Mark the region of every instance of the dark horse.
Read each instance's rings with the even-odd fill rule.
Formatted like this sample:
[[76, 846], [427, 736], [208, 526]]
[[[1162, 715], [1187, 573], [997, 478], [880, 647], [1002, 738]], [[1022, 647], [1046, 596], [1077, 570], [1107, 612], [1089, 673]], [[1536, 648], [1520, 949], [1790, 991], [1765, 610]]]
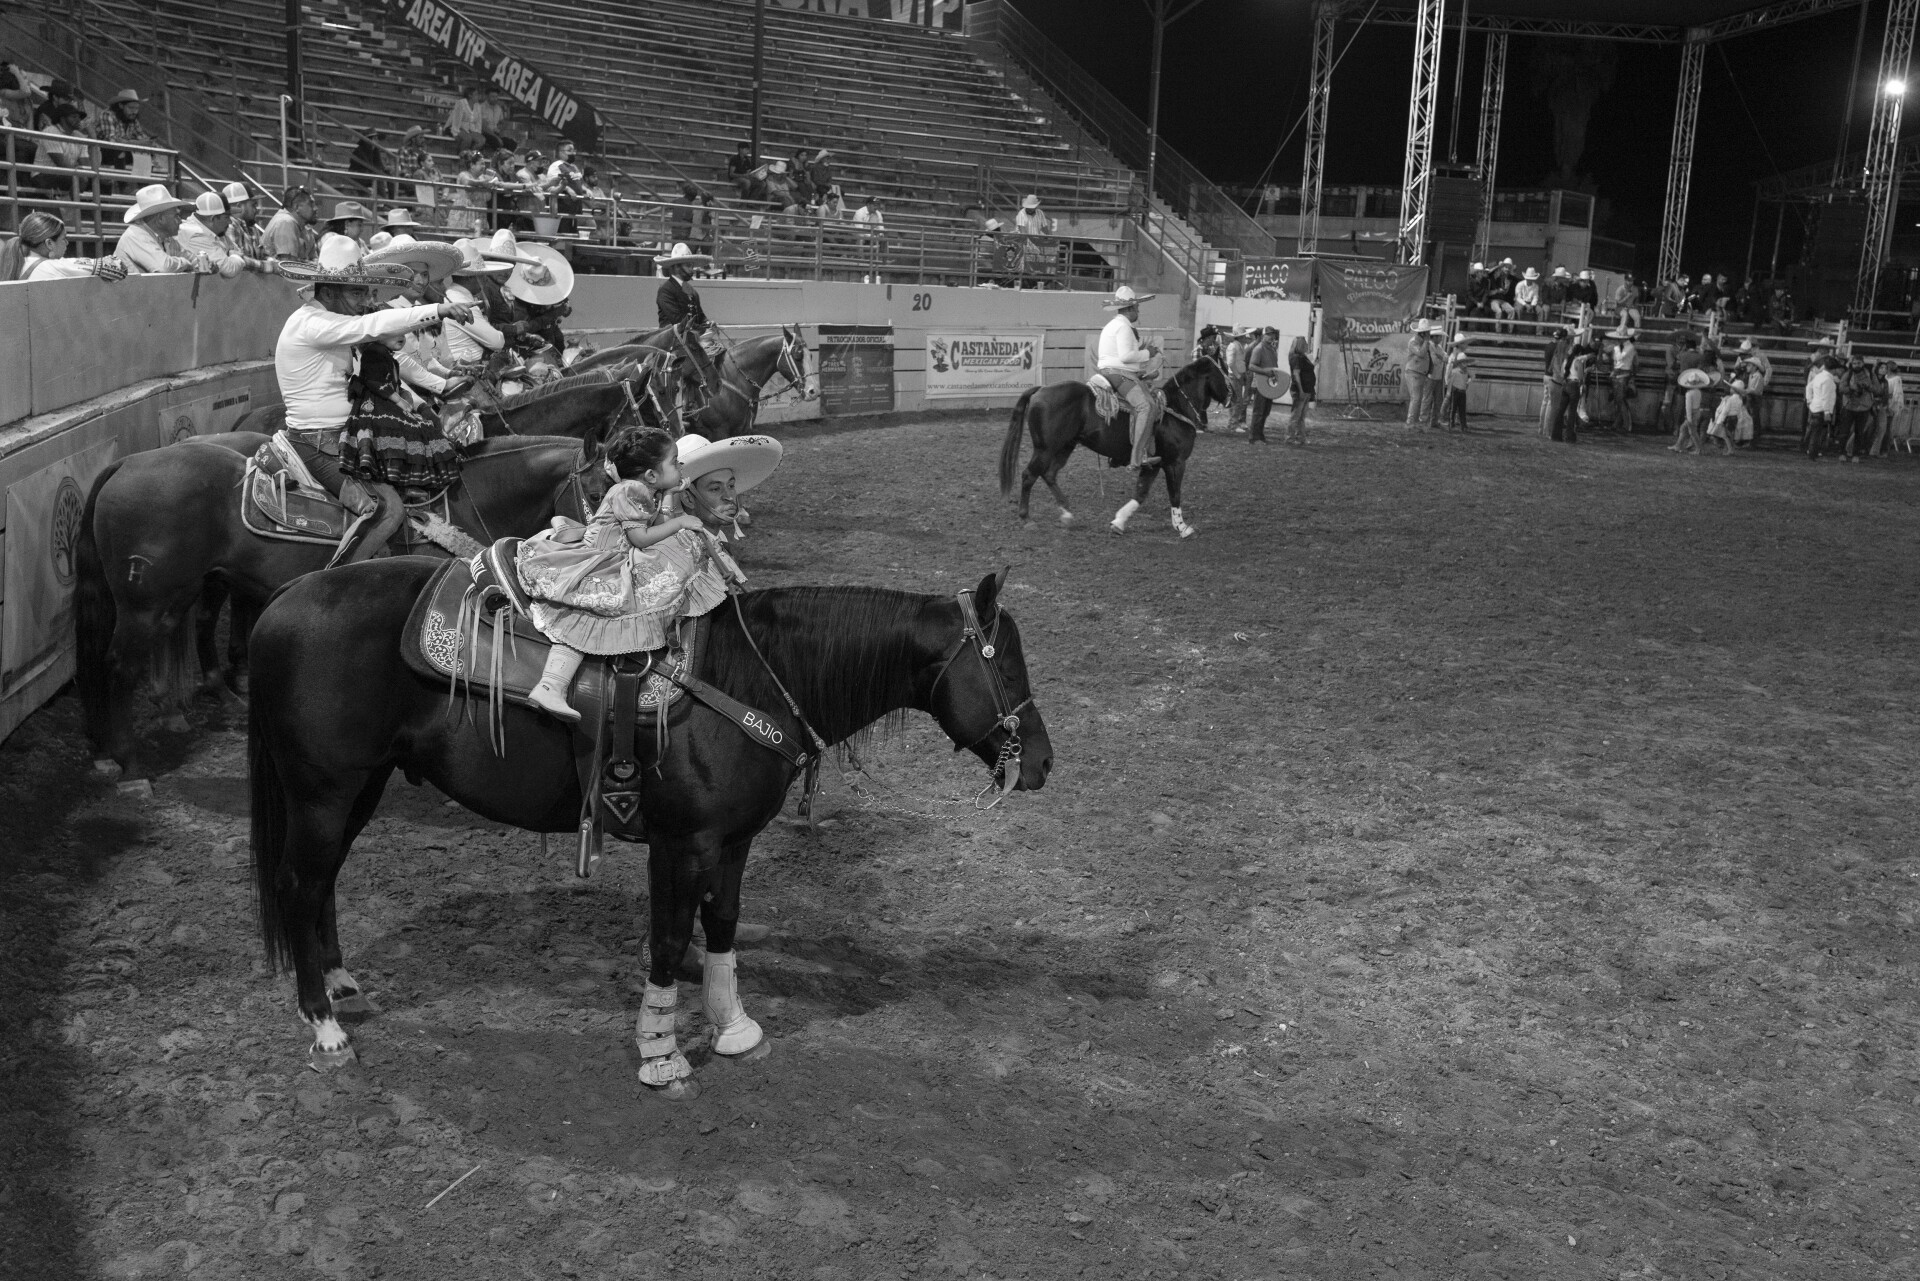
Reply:
[[[1078, 444], [1120, 467], [1130, 458], [1128, 415], [1124, 407], [1111, 423], [1101, 420], [1092, 390], [1084, 382], [1069, 382], [1033, 389], [1022, 395], [1014, 408], [1000, 455], [999, 478], [1002, 495], [1010, 497], [1020, 456], [1022, 425], [1029, 429], [1035, 449], [1022, 478], [1018, 504], [1019, 518], [1028, 520], [1031, 490], [1037, 478], [1045, 481], [1061, 508], [1060, 523], [1070, 525], [1075, 520], [1057, 478]], [[1183, 539], [1195, 533], [1182, 512], [1182, 483], [1197, 431], [1204, 426], [1209, 405], [1229, 401], [1229, 387], [1225, 371], [1217, 359], [1203, 355], [1177, 372], [1163, 385], [1168, 405], [1156, 426], [1153, 453], [1159, 461], [1140, 468], [1133, 498], [1119, 509], [1110, 526], [1119, 534], [1150, 493], [1156, 476], [1165, 471], [1173, 526]]]
[[[392, 771], [427, 781], [486, 818], [541, 832], [574, 831], [581, 807], [571, 732], [545, 715], [511, 704], [502, 712], [506, 752], [491, 747], [485, 691], [422, 678], [402, 660], [402, 630], [436, 566], [429, 560], [406, 558], [358, 563], [303, 578], [280, 591], [261, 616], [253, 635], [250, 758], [253, 867], [261, 926], [269, 960], [296, 971], [299, 1013], [316, 1032], [315, 1064], [336, 1065], [354, 1054], [336, 1016], [369, 1011], [359, 985], [345, 969], [334, 915], [336, 880], [350, 847], [373, 815]], [[989, 765], [1001, 792], [1042, 787], [1051, 766], [1051, 745], [1031, 695], [1018, 626], [998, 604], [1003, 579], [990, 575], [958, 598], [861, 587], [804, 587], [750, 592], [712, 614], [695, 675], [761, 712], [793, 744], [838, 744], [909, 708], [932, 715], [953, 742]], [[748, 1053], [763, 1039], [732, 990], [733, 952], [744, 868], [752, 841], [778, 813], [798, 770], [787, 758], [748, 738], [736, 722], [685, 696], [671, 709], [669, 747], [643, 777], [642, 813], [649, 843], [649, 982], [641, 1019], [642, 1035], [671, 1034], [676, 970], [686, 956], [698, 907], [708, 948], [703, 1002], [720, 1053]], [[666, 1065], [670, 1043], [643, 1049], [643, 1062]], [[782, 684], [806, 721], [790, 712]]]
[[[531, 388], [482, 411], [483, 433], [488, 438], [507, 436], [563, 436], [578, 439], [597, 429], [604, 431], [617, 423], [638, 419], [654, 425], [656, 417], [645, 409], [646, 369], [621, 366], [611, 371], [597, 369], [592, 377], [567, 377]], [[274, 404], [252, 411], [235, 426], [234, 431], [270, 434], [285, 427], [285, 404]]]
[[[143, 676], [151, 675], [160, 690], [178, 699], [191, 687], [188, 644], [199, 640], [202, 684], [213, 688], [223, 679], [198, 616], [209, 604], [217, 612], [222, 588], [234, 598], [232, 636], [242, 642], [254, 614], [277, 587], [326, 565], [335, 551], [330, 545], [272, 540], [253, 535], [241, 522], [237, 497], [248, 458], [263, 438], [227, 434], [130, 455], [103, 469], [86, 502], [76, 556], [77, 681], [95, 761], [114, 760], [128, 783], [144, 777], [132, 725], [132, 698]], [[588, 440], [525, 436], [481, 443], [468, 449], [460, 482], [448, 493], [450, 522], [483, 542], [499, 537], [532, 535], [559, 513], [585, 521], [607, 486], [596, 459], [600, 436], [591, 433]]]
[[[724, 352], [715, 364], [719, 385], [711, 390], [709, 402], [690, 418], [686, 429], [716, 440], [753, 432], [759, 406], [768, 383], [779, 377], [807, 400], [811, 395], [806, 367], [808, 348], [799, 326], [783, 326], [779, 335], [768, 334], [744, 341]], [[576, 368], [623, 353], [623, 359], [645, 347], [659, 347], [675, 334], [673, 326], [663, 330], [633, 335], [623, 345], [576, 362]]]

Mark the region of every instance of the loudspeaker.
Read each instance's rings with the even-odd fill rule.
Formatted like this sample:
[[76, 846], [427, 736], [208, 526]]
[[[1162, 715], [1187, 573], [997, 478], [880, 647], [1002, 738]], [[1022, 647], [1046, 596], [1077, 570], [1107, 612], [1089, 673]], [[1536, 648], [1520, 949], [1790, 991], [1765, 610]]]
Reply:
[[1821, 207], [1808, 263], [1810, 270], [1804, 286], [1810, 296], [1803, 295], [1799, 300], [1802, 304], [1811, 303], [1814, 314], [1829, 319], [1843, 319], [1852, 303], [1867, 215], [1865, 203], [1836, 201]]
[[1483, 191], [1478, 181], [1470, 177], [1436, 175], [1432, 176], [1429, 196], [1427, 236], [1430, 240], [1470, 245], [1475, 241]]

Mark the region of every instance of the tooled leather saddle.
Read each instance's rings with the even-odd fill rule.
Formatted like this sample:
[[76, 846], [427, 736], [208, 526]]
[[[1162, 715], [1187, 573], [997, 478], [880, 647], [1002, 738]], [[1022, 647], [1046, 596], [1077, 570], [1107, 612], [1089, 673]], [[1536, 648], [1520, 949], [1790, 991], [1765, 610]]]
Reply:
[[[693, 700], [723, 714], [753, 741], [781, 755], [797, 769], [811, 769], [815, 756], [796, 745], [771, 717], [741, 703], [693, 675], [708, 623], [705, 617], [683, 621], [672, 643], [647, 653], [585, 657], [567, 694], [582, 717], [571, 733], [583, 800], [575, 874], [586, 878], [602, 854], [604, 832], [637, 844], [647, 840], [641, 806], [645, 774], [657, 771]], [[519, 583], [516, 565], [521, 539], [501, 539], [470, 560], [452, 560], [435, 572], [416, 601], [402, 637], [403, 660], [418, 674], [448, 684], [450, 705], [459, 694], [486, 700], [489, 739], [497, 753], [505, 754], [505, 703], [533, 707], [531, 692], [540, 679], [551, 645], [530, 618], [529, 599]]]

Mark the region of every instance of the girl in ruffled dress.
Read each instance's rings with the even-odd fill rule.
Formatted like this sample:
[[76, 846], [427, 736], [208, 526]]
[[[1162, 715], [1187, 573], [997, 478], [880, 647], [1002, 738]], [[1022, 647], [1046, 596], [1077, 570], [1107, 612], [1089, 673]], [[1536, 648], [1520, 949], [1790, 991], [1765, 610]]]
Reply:
[[664, 430], [646, 429], [624, 431], [608, 448], [607, 459], [619, 476], [581, 535], [580, 526], [560, 526], [525, 540], [518, 561], [519, 582], [533, 599], [532, 618], [554, 644], [531, 701], [557, 718], [572, 723], [580, 719], [565, 697], [584, 653], [607, 655], [653, 650], [665, 646], [678, 619], [703, 614], [725, 601], [729, 582], [745, 580], [714, 536], [692, 515], [663, 517], [663, 498], [682, 483], [674, 441]]

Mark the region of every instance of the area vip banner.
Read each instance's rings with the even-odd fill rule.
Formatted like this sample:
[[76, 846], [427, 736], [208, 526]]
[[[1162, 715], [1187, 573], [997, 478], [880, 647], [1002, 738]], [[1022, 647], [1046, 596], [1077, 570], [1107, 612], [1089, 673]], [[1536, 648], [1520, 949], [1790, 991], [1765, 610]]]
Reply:
[[953, 30], [962, 29], [963, 0], [773, 0], [782, 8], [852, 17], [886, 20], [911, 25], [940, 27]]
[[1041, 384], [1044, 332], [1029, 332], [986, 334], [927, 334], [926, 396], [930, 399], [1014, 395]]
[[438, 0], [389, 0], [392, 11], [418, 35], [482, 75], [493, 86], [526, 108], [586, 152], [598, 150], [601, 132], [599, 119], [591, 106], [508, 49], [500, 46], [456, 9]]
[[1321, 260], [1315, 262], [1315, 282], [1324, 317], [1323, 341], [1334, 343], [1370, 340], [1398, 329], [1422, 311], [1427, 293], [1428, 268], [1381, 263], [1338, 263]]

